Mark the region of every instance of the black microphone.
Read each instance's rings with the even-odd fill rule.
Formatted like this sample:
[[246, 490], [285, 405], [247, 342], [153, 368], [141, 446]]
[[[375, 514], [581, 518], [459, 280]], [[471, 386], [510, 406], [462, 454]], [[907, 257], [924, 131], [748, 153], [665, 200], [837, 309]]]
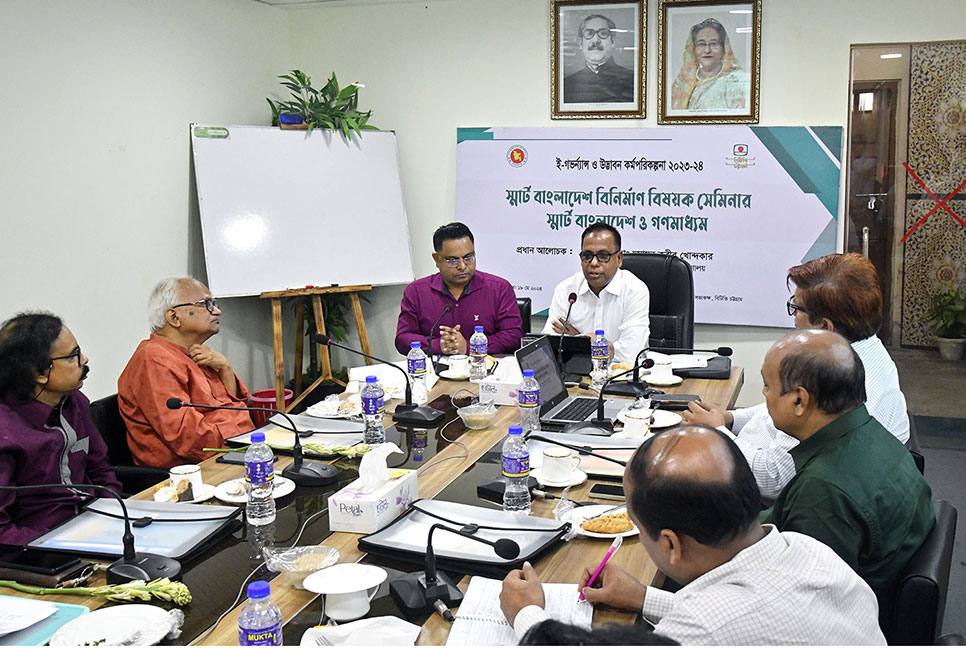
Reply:
[[291, 417], [286, 413], [270, 408], [234, 406], [221, 406], [187, 403], [178, 398], [173, 397], [166, 400], [166, 408], [174, 410], [186, 407], [205, 409], [220, 409], [250, 411], [262, 411], [280, 414], [290, 425], [289, 429], [294, 433], [293, 456], [293, 462], [283, 470], [282, 475], [297, 485], [311, 487], [323, 486], [333, 483], [338, 480], [339, 471], [333, 466], [323, 462], [303, 460], [303, 451], [300, 439], [301, 435]]
[[52, 483], [48, 484], [14, 486], [0, 485], [0, 490], [11, 490], [16, 491], [27, 490], [72, 489], [103, 491], [114, 497], [120, 505], [123, 514], [124, 530], [122, 537], [123, 552], [122, 557], [110, 565], [106, 571], [107, 584], [122, 584], [134, 580], [142, 580], [146, 582], [165, 577], [176, 581], [182, 576], [182, 569], [180, 563], [173, 559], [151, 553], [139, 553], [135, 551], [133, 534], [131, 530], [129, 514], [123, 500], [117, 492], [108, 487], [94, 484]]
[[[591, 446], [581, 446], [568, 444], [560, 441], [543, 436], [535, 431], [530, 431], [525, 436], [526, 440], [537, 440], [575, 451], [579, 454], [591, 456], [626, 467], [626, 461], [600, 454], [595, 453]], [[596, 448], [598, 450], [633, 450], [640, 446], [630, 446], [624, 447], [618, 447]]]
[[566, 335], [566, 329], [569, 324], [569, 319], [572, 308], [577, 299], [577, 295], [576, 292], [571, 292], [568, 297], [568, 303], [569, 303], [563, 327], [558, 344], [558, 348], [557, 352], [558, 362], [561, 368], [561, 372], [563, 373], [563, 362], [562, 349], [564, 336]]
[[[430, 328], [428, 342], [429, 347], [428, 350], [428, 355], [433, 365], [434, 371], [438, 373], [439, 371], [438, 367], [439, 365], [438, 361], [433, 360], [432, 340], [433, 336], [433, 332], [446, 314], [452, 311], [452, 305], [446, 305], [443, 310], [434, 322]], [[439, 354], [441, 357], [442, 353]]]
[[475, 524], [468, 524], [457, 529], [441, 524], [435, 524], [430, 527], [427, 537], [425, 568], [423, 573], [407, 574], [390, 582], [390, 592], [400, 609], [409, 617], [432, 611], [438, 601], [443, 603], [447, 608], [457, 606], [462, 601], [463, 595], [450, 578], [436, 569], [436, 559], [432, 544], [433, 534], [438, 528], [493, 547], [498, 556], [506, 560], [511, 560], [519, 556], [520, 548], [517, 542], [506, 537], [493, 541], [475, 536], [480, 527]]
[[648, 350], [659, 352], [672, 354], [679, 353], [713, 353], [727, 358], [733, 354], [733, 350], [731, 347], [721, 346], [714, 349], [675, 348], [670, 348], [652, 347]]
[[642, 355], [648, 351], [650, 347], [645, 347], [639, 352], [635, 358], [633, 368], [633, 374], [630, 381], [615, 383], [610, 385], [610, 381], [602, 387], [601, 394], [624, 396], [635, 398], [648, 397], [655, 393], [663, 393], [658, 390], [651, 388], [647, 385], [642, 383], [640, 379], [640, 368], [648, 369], [654, 365], [654, 361], [649, 359], [641, 359]]
[[335, 346], [387, 365], [401, 371], [405, 378], [405, 403], [396, 406], [392, 419], [393, 421], [417, 427], [433, 427], [441, 421], [444, 415], [443, 411], [427, 406], [416, 406], [412, 401], [412, 393], [409, 375], [407, 371], [392, 363], [334, 341], [328, 336], [324, 334], [318, 334], [314, 336], [314, 341], [319, 344], [329, 346]]
[[[599, 394], [597, 406], [596, 418], [579, 422], [566, 428], [567, 433], [577, 433], [584, 429], [602, 431], [609, 433], [613, 433], [613, 422], [604, 418], [604, 399], [605, 391], [611, 382], [620, 377], [636, 371], [639, 368], [636, 362], [634, 367], [615, 374], [607, 379], [602, 386]], [[649, 362], [653, 365], [653, 361], [645, 360], [645, 364]]]

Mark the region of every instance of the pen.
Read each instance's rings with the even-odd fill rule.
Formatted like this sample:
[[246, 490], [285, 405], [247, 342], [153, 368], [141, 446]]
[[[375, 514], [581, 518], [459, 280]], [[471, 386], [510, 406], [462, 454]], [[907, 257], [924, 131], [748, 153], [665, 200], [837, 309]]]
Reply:
[[[615, 554], [622, 544], [623, 536], [617, 536], [614, 540], [610, 548], [597, 568], [587, 583], [586, 587], [592, 586], [600, 574], [611, 557]], [[581, 592], [578, 600], [584, 600], [584, 595], [582, 591]]]

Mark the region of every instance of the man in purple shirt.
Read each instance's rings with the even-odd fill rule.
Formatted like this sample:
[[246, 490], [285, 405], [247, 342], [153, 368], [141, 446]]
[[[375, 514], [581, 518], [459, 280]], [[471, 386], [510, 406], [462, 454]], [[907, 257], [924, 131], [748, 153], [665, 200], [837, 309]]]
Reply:
[[431, 337], [431, 352], [438, 354], [465, 354], [475, 326], [482, 326], [488, 339], [488, 352], [492, 354], [508, 354], [519, 348], [522, 337], [522, 321], [513, 288], [505, 279], [476, 270], [476, 259], [473, 234], [465, 224], [455, 222], [439, 227], [433, 235], [434, 252], [432, 256], [439, 272], [415, 281], [406, 288], [402, 299], [395, 344], [401, 354], [409, 353], [411, 342], [418, 341], [428, 354]]
[[[0, 485], [14, 485], [77, 483], [102, 485], [120, 492], [121, 487], [107, 458], [107, 447], [91, 420], [89, 401], [79, 390], [89, 370], [87, 357], [82, 353], [73, 335], [58, 317], [45, 313], [23, 313], [5, 322], [0, 329]], [[0, 492], [0, 544], [23, 545], [76, 514], [78, 505], [89, 498], [88, 492], [60, 489]]]

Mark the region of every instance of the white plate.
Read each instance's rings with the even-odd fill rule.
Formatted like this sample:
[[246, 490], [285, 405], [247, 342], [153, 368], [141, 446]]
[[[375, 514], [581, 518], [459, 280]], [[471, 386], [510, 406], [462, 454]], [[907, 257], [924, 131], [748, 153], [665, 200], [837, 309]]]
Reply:
[[49, 640], [49, 646], [120, 645], [134, 645], [145, 646], [158, 644], [172, 629], [174, 620], [168, 612], [159, 606], [140, 604], [122, 604], [112, 607], [101, 608], [70, 621], [61, 627]]
[[328, 405], [326, 405], [326, 401], [321, 401], [313, 405], [305, 410], [305, 414], [318, 418], [346, 418], [359, 415], [362, 413], [361, 402], [351, 399], [347, 401], [353, 405], [349, 412], [343, 413], [338, 412], [336, 407], [335, 409]]
[[450, 380], [461, 381], [469, 379], [469, 374], [461, 374], [455, 373], [450, 369], [446, 369], [448, 370], [441, 371], [438, 375], [443, 378]]
[[541, 468], [535, 468], [531, 470], [530, 475], [537, 479], [541, 486], [547, 486], [557, 488], [561, 488], [578, 485], [584, 483], [587, 479], [587, 475], [584, 471], [577, 469], [573, 472], [570, 480], [562, 482], [552, 481], [547, 480], [544, 476]]
[[344, 594], [356, 592], [374, 587], [382, 583], [389, 576], [384, 569], [372, 565], [356, 563], [340, 563], [316, 572], [306, 577], [303, 583], [304, 589], [318, 594]]
[[674, 386], [682, 383], [684, 379], [680, 376], [673, 376], [668, 379], [660, 379], [656, 377], [644, 376], [644, 380], [650, 385], [657, 386]]
[[[683, 418], [680, 414], [671, 411], [658, 409], [654, 411], [652, 416], [653, 420], [649, 426], [653, 429], [657, 429], [671, 427], [677, 425], [682, 422]], [[625, 423], [624, 414], [625, 410], [621, 410], [617, 415], [616, 419], [622, 423]]]
[[[574, 508], [567, 517], [567, 521], [571, 522], [576, 533], [585, 537], [605, 539], [611, 540], [617, 536], [626, 537], [632, 536], [639, 533], [639, 529], [635, 526], [631, 530], [618, 534], [607, 534], [591, 532], [585, 530], [579, 525], [584, 521], [596, 517], [600, 515], [609, 509], [614, 509], [613, 505], [602, 504], [604, 505], [593, 505], [578, 507]], [[615, 509], [609, 514], [614, 514], [619, 513], [622, 509]]]
[[175, 503], [181, 503], [192, 504], [204, 502], [212, 498], [215, 494], [215, 487], [210, 484], [203, 484], [199, 492], [194, 495], [196, 495], [194, 499], [181, 502], [172, 502]]
[[[218, 485], [214, 490], [214, 494], [218, 499], [228, 503], [239, 504], [246, 504], [247, 497], [244, 491], [239, 495], [234, 495], [229, 492], [229, 484], [236, 482], [240, 482], [244, 484], [245, 478], [232, 479]], [[278, 499], [287, 495], [294, 491], [296, 485], [292, 481], [276, 473], [274, 479], [273, 499]]]

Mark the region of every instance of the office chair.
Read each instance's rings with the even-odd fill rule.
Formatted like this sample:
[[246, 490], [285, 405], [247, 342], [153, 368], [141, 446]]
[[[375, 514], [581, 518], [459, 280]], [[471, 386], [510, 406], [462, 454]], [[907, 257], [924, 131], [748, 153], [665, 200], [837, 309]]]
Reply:
[[694, 289], [692, 269], [688, 262], [674, 255], [651, 253], [626, 253], [623, 257], [623, 268], [631, 272], [647, 285], [650, 295], [650, 307], [649, 311], [650, 329], [649, 346], [661, 348], [692, 348], [694, 329]]
[[523, 322], [523, 331], [524, 335], [531, 333], [531, 327], [532, 307], [531, 298], [527, 297], [522, 298], [518, 297], [516, 300]]
[[123, 488], [123, 495], [129, 496], [151, 487], [168, 478], [168, 471], [164, 469], [144, 466], [139, 466], [135, 464], [127, 442], [127, 430], [118, 406], [118, 394], [113, 395], [91, 402], [91, 417], [107, 446], [109, 461], [114, 468], [117, 477]]
[[914, 417], [909, 414], [909, 438], [904, 444], [912, 456], [917, 467], [924, 476], [924, 466], [925, 460], [920, 447]]

